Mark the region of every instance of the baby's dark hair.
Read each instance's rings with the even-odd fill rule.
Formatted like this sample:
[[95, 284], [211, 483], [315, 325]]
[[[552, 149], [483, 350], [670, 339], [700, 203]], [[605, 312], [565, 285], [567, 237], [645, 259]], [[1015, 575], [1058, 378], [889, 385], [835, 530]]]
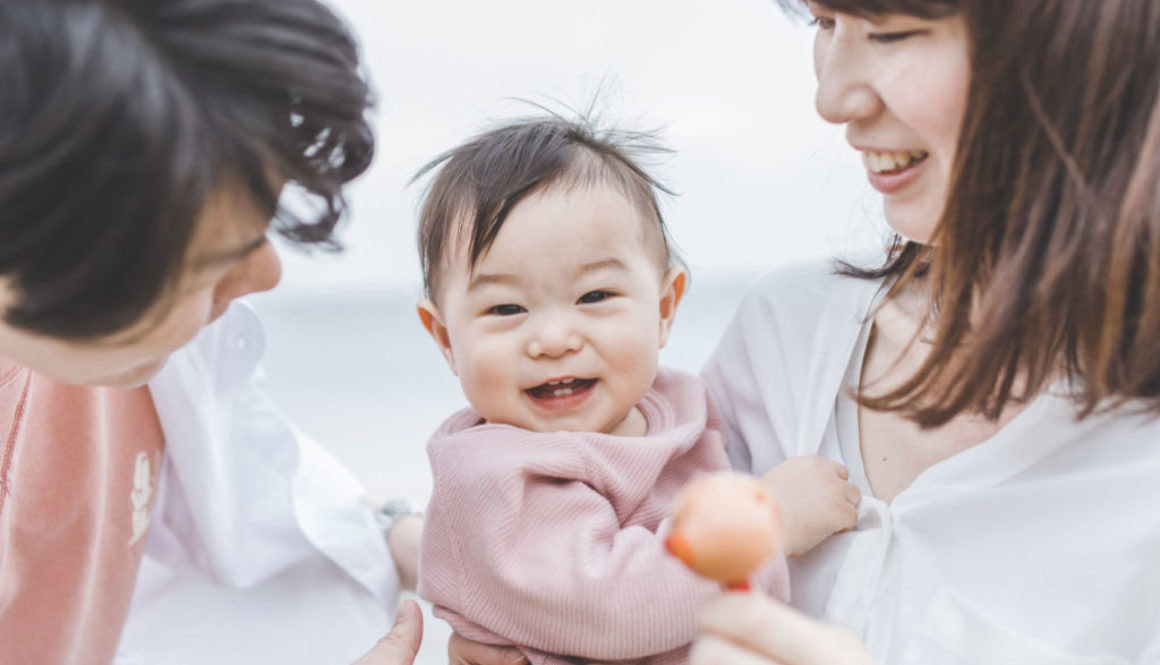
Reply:
[[657, 192], [673, 194], [638, 164], [637, 158], [669, 152], [652, 133], [603, 128], [589, 113], [572, 120], [550, 113], [544, 117], [521, 119], [481, 134], [433, 159], [416, 174], [415, 181], [438, 169], [426, 193], [420, 214], [418, 240], [426, 294], [433, 300], [438, 294], [445, 255], [458, 233], [469, 242], [467, 249], [470, 268], [490, 249], [510, 212], [526, 197], [554, 186], [581, 187], [607, 183], [617, 188], [642, 213], [646, 233], [656, 250], [658, 264], [665, 270], [677, 260], [657, 201]]

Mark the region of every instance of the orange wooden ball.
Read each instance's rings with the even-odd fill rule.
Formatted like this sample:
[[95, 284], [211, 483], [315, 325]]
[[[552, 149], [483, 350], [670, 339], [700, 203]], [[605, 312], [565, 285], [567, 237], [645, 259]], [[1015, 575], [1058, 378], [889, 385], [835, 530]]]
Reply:
[[734, 472], [719, 472], [702, 476], [689, 483], [678, 496], [671, 535], [666, 541], [667, 549], [696, 573], [733, 588], [746, 588], [748, 577], [775, 553], [779, 532], [779, 521], [776, 503], [754, 477]]

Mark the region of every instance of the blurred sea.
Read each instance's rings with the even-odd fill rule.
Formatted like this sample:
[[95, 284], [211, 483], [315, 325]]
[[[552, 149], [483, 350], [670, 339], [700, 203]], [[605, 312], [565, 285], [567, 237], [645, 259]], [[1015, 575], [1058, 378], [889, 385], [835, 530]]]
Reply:
[[[264, 366], [267, 392], [298, 426], [327, 447], [359, 477], [374, 501], [403, 496], [420, 508], [432, 490], [425, 451], [427, 437], [446, 417], [466, 404], [456, 380], [420, 324], [414, 308], [419, 296], [418, 288], [397, 288], [391, 290], [320, 293], [271, 292], [250, 298], [265, 323], [267, 338]], [[668, 346], [661, 353], [661, 363], [696, 373], [708, 358], [744, 293], [757, 277], [754, 273], [695, 276], [681, 306]], [[430, 614], [430, 607], [423, 602], [426, 624], [425, 639], [416, 665], [434, 665], [446, 662], [445, 649], [449, 628]]]

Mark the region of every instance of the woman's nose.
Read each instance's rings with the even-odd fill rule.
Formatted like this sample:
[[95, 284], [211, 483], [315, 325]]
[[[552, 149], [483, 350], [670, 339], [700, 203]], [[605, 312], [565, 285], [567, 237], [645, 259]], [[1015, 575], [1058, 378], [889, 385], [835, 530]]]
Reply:
[[281, 279], [281, 263], [276, 250], [270, 242], [266, 242], [244, 257], [219, 283], [215, 292], [215, 304], [222, 304], [247, 295], [272, 289]]
[[828, 35], [819, 34], [815, 49], [815, 68], [818, 84], [815, 102], [817, 111], [822, 118], [831, 123], [840, 124], [870, 118], [881, 111], [883, 103], [872, 81], [867, 75], [874, 65], [869, 61], [873, 56], [859, 40], [865, 38], [846, 30], [840, 22]]
[[557, 317], [553, 317], [539, 323], [535, 328], [527, 347], [527, 353], [531, 358], [548, 357], [553, 358], [562, 356], [568, 353], [578, 351], [583, 345], [582, 337], [567, 321]]

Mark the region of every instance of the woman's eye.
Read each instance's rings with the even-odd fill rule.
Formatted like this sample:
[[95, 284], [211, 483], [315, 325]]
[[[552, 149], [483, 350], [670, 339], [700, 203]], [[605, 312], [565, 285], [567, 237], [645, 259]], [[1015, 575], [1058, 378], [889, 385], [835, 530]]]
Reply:
[[815, 14], [808, 24], [821, 30], [829, 30], [835, 28], [835, 19], [831, 17], [817, 16]]
[[874, 33], [869, 36], [870, 40], [880, 43], [892, 43], [901, 41], [918, 34], [923, 31], [917, 30], [886, 33]]
[[584, 304], [589, 304], [602, 301], [612, 296], [611, 292], [605, 291], [601, 291], [592, 291], [585, 294], [580, 298], [578, 302]]
[[485, 311], [488, 314], [502, 316], [510, 316], [519, 314], [525, 311], [523, 307], [513, 304], [500, 304], [492, 307]]

